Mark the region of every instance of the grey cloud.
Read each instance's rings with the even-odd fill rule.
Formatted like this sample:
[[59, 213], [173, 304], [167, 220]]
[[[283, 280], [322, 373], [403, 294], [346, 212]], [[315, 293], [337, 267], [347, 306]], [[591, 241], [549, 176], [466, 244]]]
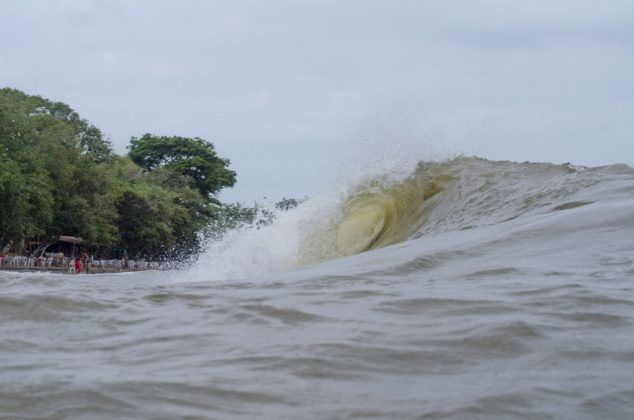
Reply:
[[[63, 1], [0, 2], [0, 35], [12, 41], [0, 44], [0, 77], [4, 84], [68, 103], [110, 135], [121, 153], [131, 136], [147, 132], [199, 136], [213, 141], [221, 154], [231, 159], [240, 179], [237, 188], [226, 196], [241, 199], [310, 193], [322, 181], [324, 168], [333, 168], [332, 157], [345, 139], [369, 135], [363, 125], [383, 116], [413, 127], [408, 131], [421, 139], [433, 132], [439, 148], [500, 159], [570, 161], [583, 164], [608, 164], [634, 154], [632, 143], [634, 100], [634, 3], [627, 1], [533, 1], [529, 2], [485, 1], [185, 1]], [[260, 162], [270, 161], [273, 174], [263, 174]]]

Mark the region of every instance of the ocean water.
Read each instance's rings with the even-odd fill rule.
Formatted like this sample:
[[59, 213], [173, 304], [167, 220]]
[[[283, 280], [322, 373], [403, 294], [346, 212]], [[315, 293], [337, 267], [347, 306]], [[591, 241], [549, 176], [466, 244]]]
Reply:
[[71, 276], [57, 274], [0, 272], [0, 418], [56, 419], [67, 418], [191, 418], [352, 419], [357, 418], [482, 419], [634, 419], [634, 169], [623, 165], [588, 168], [551, 164], [495, 162], [474, 158], [459, 158], [439, 163], [425, 162], [406, 174], [377, 174], [333, 189], [278, 217], [270, 227], [229, 232], [186, 271]]

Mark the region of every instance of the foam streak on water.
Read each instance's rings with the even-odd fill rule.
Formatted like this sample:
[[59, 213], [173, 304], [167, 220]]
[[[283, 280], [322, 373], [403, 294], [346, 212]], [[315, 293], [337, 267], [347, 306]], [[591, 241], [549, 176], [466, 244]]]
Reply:
[[[235, 259], [187, 272], [73, 276], [0, 272], [0, 418], [414, 418], [437, 419], [489, 418], [626, 419], [634, 417], [634, 285], [634, 170], [623, 166], [589, 169], [543, 164], [516, 164], [464, 159], [443, 164], [425, 165], [401, 183], [364, 185], [330, 201], [290, 213], [269, 229], [238, 234], [211, 248]], [[364, 202], [388, 215], [365, 252], [356, 254], [341, 241], [341, 227]], [[287, 246], [261, 254], [263, 233], [275, 241], [290, 238]], [[325, 249], [307, 241], [306, 232], [321, 224]], [[298, 229], [297, 220], [310, 220], [311, 211], [319, 223]], [[419, 194], [420, 186], [437, 186], [433, 194]], [[399, 224], [407, 215], [417, 223]]]

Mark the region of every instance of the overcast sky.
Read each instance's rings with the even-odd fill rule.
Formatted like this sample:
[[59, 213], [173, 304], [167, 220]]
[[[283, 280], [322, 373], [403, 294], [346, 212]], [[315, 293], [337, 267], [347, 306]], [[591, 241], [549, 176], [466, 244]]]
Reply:
[[363, 0], [227, 1], [85, 0], [0, 0], [0, 84], [66, 103], [109, 135], [118, 153], [123, 154], [131, 136], [144, 134], [198, 136], [214, 143], [220, 156], [231, 159], [231, 168], [238, 172], [238, 185], [222, 194], [222, 200], [248, 202], [310, 195], [324, 186], [352, 152], [363, 154], [364, 144], [373, 144], [372, 153], [389, 156], [392, 147], [421, 160], [457, 152], [493, 159], [527, 160], [596, 165], [623, 162], [634, 165], [634, 0], [601, 0], [441, 0], [435, 1]]

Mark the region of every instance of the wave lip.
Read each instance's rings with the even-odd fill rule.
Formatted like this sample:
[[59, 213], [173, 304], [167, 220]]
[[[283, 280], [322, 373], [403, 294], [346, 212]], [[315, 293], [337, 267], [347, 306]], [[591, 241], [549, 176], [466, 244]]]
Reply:
[[398, 184], [390, 185], [381, 185], [378, 181], [362, 187], [348, 199], [343, 208], [343, 216], [336, 232], [336, 248], [341, 255], [350, 255], [402, 241], [415, 232], [424, 220], [425, 202], [441, 191], [441, 188], [434, 178], [414, 176]]

